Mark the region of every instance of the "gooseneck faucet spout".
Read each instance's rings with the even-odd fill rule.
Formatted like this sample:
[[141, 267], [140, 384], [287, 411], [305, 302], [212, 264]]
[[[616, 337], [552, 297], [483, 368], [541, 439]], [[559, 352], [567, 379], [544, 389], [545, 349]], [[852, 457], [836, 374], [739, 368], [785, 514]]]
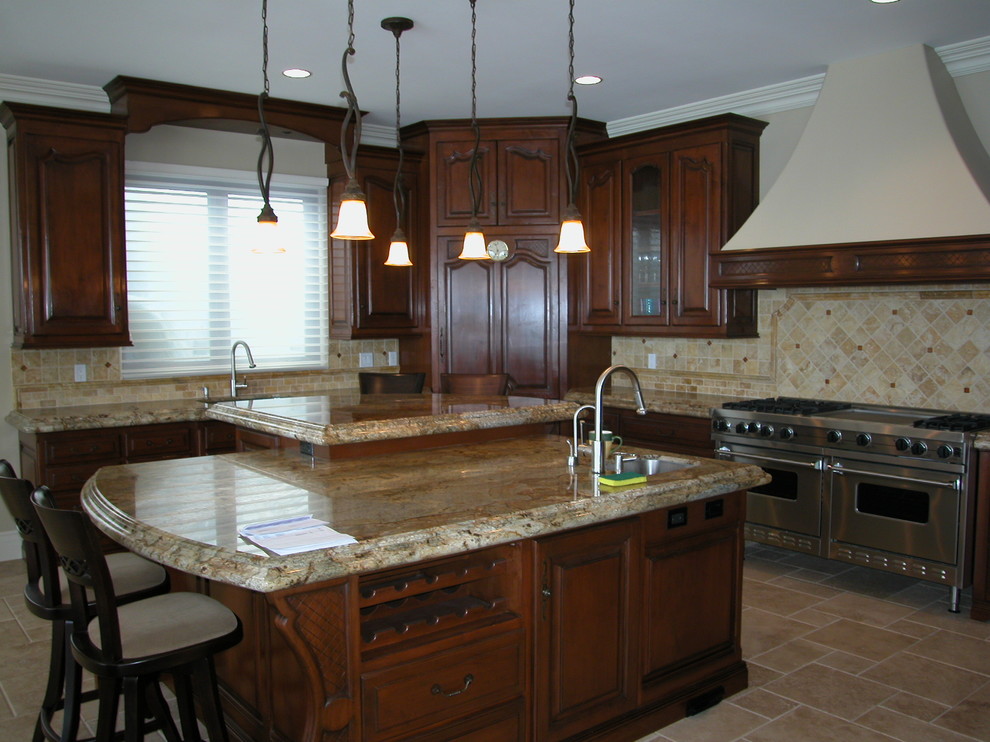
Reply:
[[636, 414], [645, 415], [647, 411], [638, 377], [632, 369], [624, 365], [613, 365], [602, 372], [596, 383], [595, 390], [595, 438], [591, 441], [592, 449], [592, 473], [597, 474], [603, 474], [605, 467], [605, 449], [602, 437], [603, 390], [606, 383], [613, 374], [620, 371], [625, 373], [633, 380], [635, 400], [637, 407]]
[[248, 387], [247, 383], [238, 383], [236, 372], [236, 351], [239, 346], [243, 346], [251, 369], [256, 367], [251, 350], [248, 344], [242, 340], [238, 340], [233, 343], [230, 352], [230, 364], [231, 368], [230, 385], [230, 392], [231, 396], [236, 398], [238, 389], [244, 389]]

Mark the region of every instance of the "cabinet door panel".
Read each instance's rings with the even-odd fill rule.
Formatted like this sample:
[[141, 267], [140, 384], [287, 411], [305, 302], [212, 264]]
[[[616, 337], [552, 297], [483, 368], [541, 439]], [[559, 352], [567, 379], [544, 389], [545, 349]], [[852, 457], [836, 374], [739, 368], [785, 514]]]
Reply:
[[515, 225], [556, 224], [559, 217], [559, 143], [557, 139], [499, 140], [499, 162], [498, 223], [502, 225]]
[[496, 265], [490, 261], [457, 260], [461, 242], [459, 238], [441, 238], [454, 256], [443, 265], [443, 300], [447, 309], [443, 315], [442, 335], [440, 339], [440, 372], [461, 373], [498, 373], [502, 362], [497, 330], [500, 319], [500, 305], [496, 283]]
[[669, 182], [667, 153], [651, 155], [627, 159], [623, 164], [622, 269], [623, 325], [661, 326], [668, 324], [670, 296], [667, 289], [670, 270], [668, 198]]
[[720, 249], [720, 233], [721, 193], [719, 161], [721, 144], [712, 144], [679, 150], [673, 154], [673, 213], [677, 215], [672, 227], [671, 241], [672, 303], [671, 323], [686, 325], [717, 325], [719, 319], [718, 290], [709, 288], [710, 254]]
[[538, 606], [537, 661], [537, 726], [539, 739], [556, 740], [633, 708], [637, 700], [637, 663], [634, 658], [637, 644], [637, 605], [639, 570], [637, 521], [623, 520], [605, 525], [541, 540], [539, 544], [540, 593]]
[[[471, 221], [472, 209], [469, 175], [471, 158], [474, 146], [474, 139], [460, 139], [453, 141], [438, 141], [435, 145], [435, 170], [437, 189], [436, 226], [466, 226]], [[480, 224], [494, 224], [496, 219], [496, 167], [495, 142], [481, 140], [477, 165], [481, 178], [481, 190], [477, 217]]]
[[556, 300], [557, 264], [552, 257], [552, 249], [549, 237], [516, 239], [514, 255], [501, 266], [502, 317], [502, 342], [505, 372], [509, 373], [516, 384], [516, 393], [547, 397], [555, 394], [559, 363], [557, 350], [558, 330], [558, 309]]
[[581, 211], [585, 223], [587, 244], [592, 248], [590, 253], [568, 257], [578, 269], [581, 291], [580, 323], [589, 326], [618, 326], [620, 321], [620, 299], [621, 239], [619, 235], [622, 220], [620, 164], [616, 159], [599, 163], [586, 163], [582, 172]]

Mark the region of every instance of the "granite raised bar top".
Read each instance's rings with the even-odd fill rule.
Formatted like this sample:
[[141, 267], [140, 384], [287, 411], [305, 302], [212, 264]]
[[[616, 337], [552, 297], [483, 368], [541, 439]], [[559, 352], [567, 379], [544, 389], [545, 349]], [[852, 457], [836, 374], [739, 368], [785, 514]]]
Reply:
[[[179, 570], [265, 593], [560, 531], [751, 487], [770, 480], [757, 466], [679, 456], [690, 467], [651, 477], [647, 484], [616, 488], [598, 487], [585, 462], [573, 474], [566, 465], [567, 441], [558, 436], [534, 436], [352, 460], [313, 460], [288, 451], [267, 451], [104, 467], [85, 484], [82, 505], [102, 531], [131, 550]], [[288, 556], [273, 556], [238, 537], [238, 527], [265, 520], [311, 514], [357, 539], [357, 543]]]
[[50, 407], [12, 410], [4, 419], [20, 432], [29, 434], [167, 423], [192, 422], [206, 419], [207, 404], [202, 401], [186, 399], [127, 403], [114, 403], [60, 407]]
[[511, 396], [477, 396], [433, 394], [401, 395], [361, 395], [355, 391], [320, 395], [231, 401], [211, 405], [205, 413], [209, 418], [268, 433], [320, 445], [334, 445], [403, 438], [569, 420], [576, 407], [570, 402]]
[[[643, 390], [644, 401], [649, 412], [705, 418], [709, 417], [711, 408], [719, 407], [726, 402], [739, 400], [740, 396], [729, 396]], [[606, 406], [628, 409], [636, 409], [632, 387], [615, 387], [604, 394], [603, 401]], [[577, 388], [569, 390], [564, 399], [581, 404], [595, 404], [594, 388]]]

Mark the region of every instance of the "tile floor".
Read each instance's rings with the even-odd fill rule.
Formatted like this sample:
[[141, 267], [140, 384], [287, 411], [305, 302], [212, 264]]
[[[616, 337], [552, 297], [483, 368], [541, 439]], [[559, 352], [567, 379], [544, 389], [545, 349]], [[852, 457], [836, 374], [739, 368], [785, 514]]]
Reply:
[[[748, 547], [744, 571], [743, 650], [750, 668], [750, 688], [693, 718], [685, 719], [641, 740], [650, 742], [990, 742], [990, 625], [970, 620], [965, 615], [947, 613], [947, 589], [903, 577], [845, 565], [753, 544]], [[22, 566], [16, 562], [0, 562], [0, 742], [30, 742], [34, 721], [34, 708], [44, 686], [48, 648], [48, 626], [28, 614], [22, 602]], [[91, 709], [83, 717], [91, 720]]]

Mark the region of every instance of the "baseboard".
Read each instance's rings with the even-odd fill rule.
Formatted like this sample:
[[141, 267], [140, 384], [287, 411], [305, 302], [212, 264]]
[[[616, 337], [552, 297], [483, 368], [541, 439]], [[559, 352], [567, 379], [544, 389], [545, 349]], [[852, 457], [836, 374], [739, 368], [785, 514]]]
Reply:
[[21, 540], [19, 534], [15, 529], [10, 531], [0, 532], [0, 562], [7, 561], [18, 560], [22, 558], [21, 549]]

